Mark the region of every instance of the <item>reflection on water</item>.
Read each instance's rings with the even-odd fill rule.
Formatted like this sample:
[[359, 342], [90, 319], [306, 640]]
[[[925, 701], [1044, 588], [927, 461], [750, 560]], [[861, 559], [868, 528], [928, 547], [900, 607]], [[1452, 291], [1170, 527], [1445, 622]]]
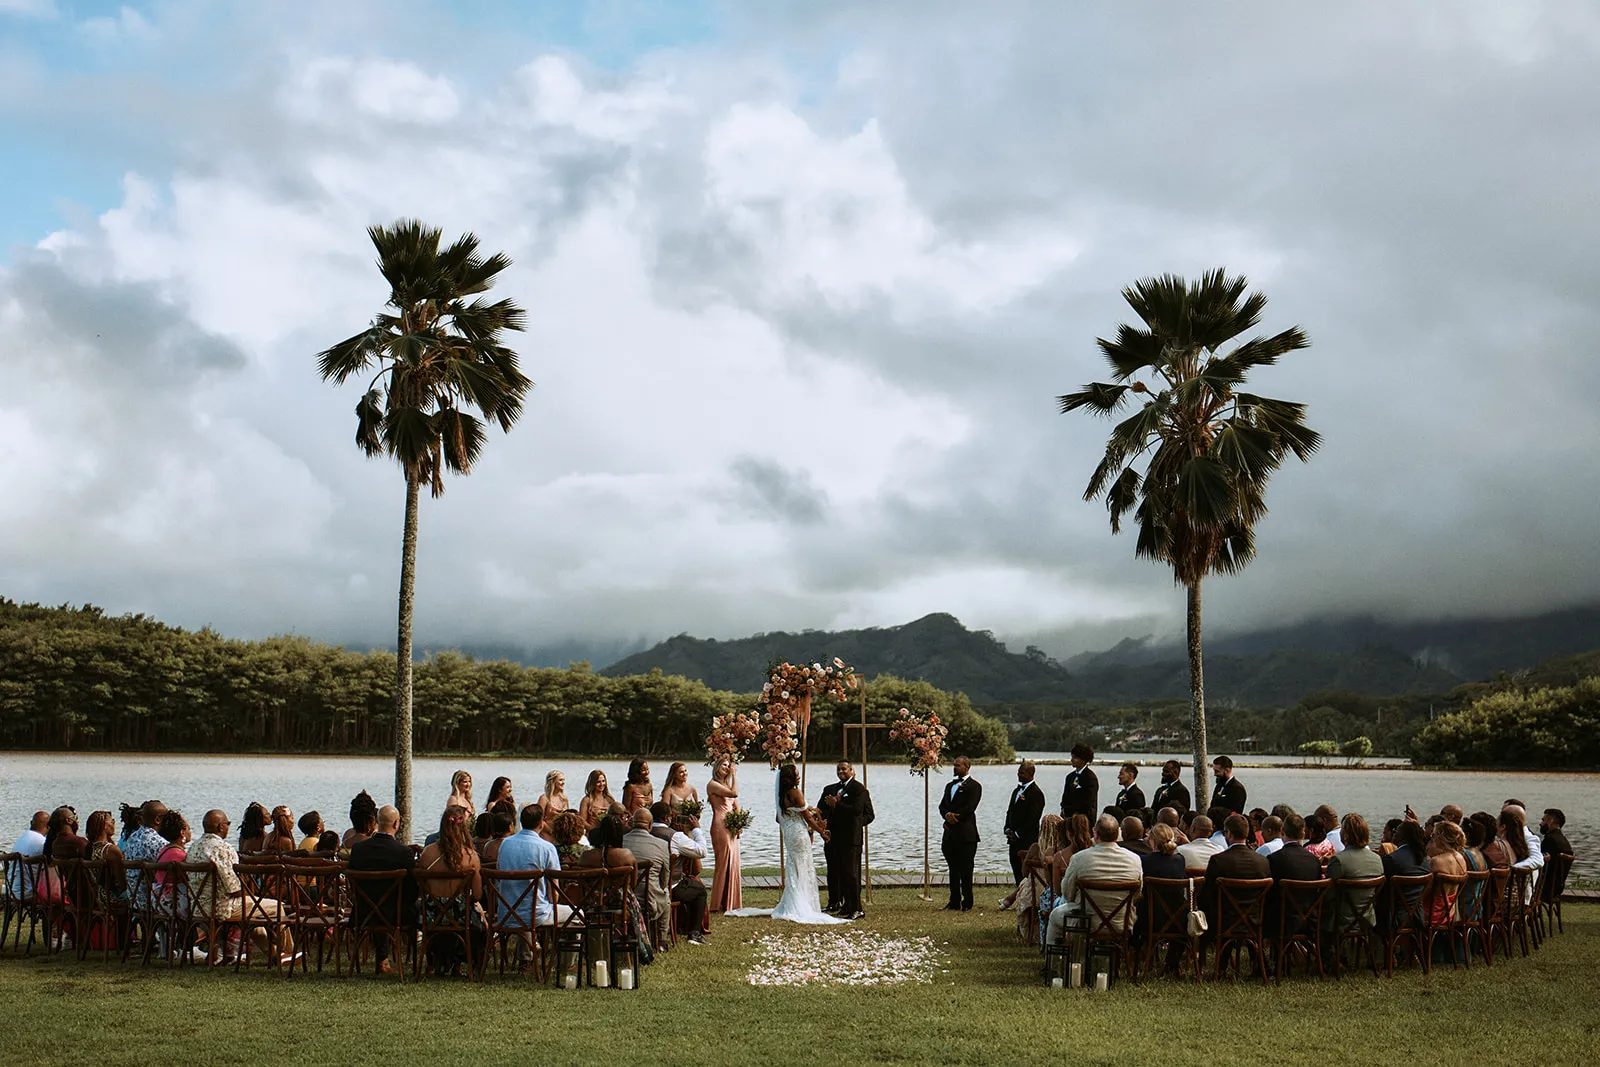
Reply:
[[[388, 758], [179, 755], [49, 755], [13, 753], [0, 755], [0, 847], [9, 847], [36, 809], [72, 803], [84, 819], [89, 812], [156, 797], [183, 811], [195, 827], [208, 808], [225, 809], [237, 824], [249, 801], [290, 805], [297, 815], [316, 808], [331, 828], [345, 829], [350, 799], [364, 787], [382, 804], [392, 801], [393, 766]], [[1377, 828], [1410, 805], [1425, 816], [1450, 802], [1495, 813], [1508, 797], [1525, 801], [1535, 818], [1547, 807], [1563, 808], [1577, 857], [1575, 872], [1600, 878], [1600, 775], [1324, 768], [1292, 766], [1240, 769], [1251, 807], [1287, 802], [1303, 813], [1324, 802], [1363, 814]], [[472, 773], [480, 805], [496, 775], [510, 775], [519, 804], [538, 799], [548, 770], [563, 771], [574, 807], [590, 770], [599, 767], [608, 775], [613, 795], [620, 796], [627, 764], [615, 761], [435, 759], [417, 759], [414, 772], [417, 836], [425, 834], [448, 798], [450, 774], [460, 767]], [[924, 782], [901, 766], [877, 765], [865, 773], [877, 816], [871, 828], [871, 861], [874, 867], [921, 869]], [[741, 841], [744, 866], [777, 866], [777, 827], [773, 821], [775, 774], [763, 764], [746, 764], [739, 770], [740, 802], [758, 816]], [[1016, 770], [1010, 766], [978, 766], [972, 775], [986, 787], [981, 808], [979, 870], [1007, 870], [1001, 829]], [[1050, 765], [1039, 769], [1038, 781], [1054, 811], [1067, 769]], [[807, 795], [814, 801], [833, 776], [832, 765], [813, 763], [807, 773]], [[1097, 767], [1103, 807], [1115, 797], [1115, 763]], [[929, 819], [931, 863], [941, 868], [937, 811]], [[934, 808], [950, 775], [947, 769], [931, 780], [928, 795]], [[690, 778], [703, 795], [709, 769], [697, 763], [690, 766]], [[1138, 778], [1148, 795], [1160, 775], [1146, 767]], [[651, 764], [658, 792], [670, 762]]]

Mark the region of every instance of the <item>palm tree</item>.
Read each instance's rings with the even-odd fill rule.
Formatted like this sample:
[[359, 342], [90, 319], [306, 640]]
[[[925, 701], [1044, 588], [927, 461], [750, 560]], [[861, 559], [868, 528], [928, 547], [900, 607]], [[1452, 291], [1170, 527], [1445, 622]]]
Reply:
[[516, 354], [502, 343], [503, 332], [524, 329], [525, 313], [510, 298], [489, 302], [482, 296], [511, 262], [504, 254], [481, 255], [477, 238], [469, 232], [441, 251], [441, 230], [404, 218], [387, 227], [371, 226], [367, 232], [378, 253], [377, 265], [392, 289], [387, 303], [368, 328], [318, 354], [321, 377], [340, 385], [353, 375], [373, 373], [357, 408], [356, 444], [369, 456], [386, 455], [398, 462], [406, 481], [406, 499], [399, 597], [395, 729], [395, 801], [401, 817], [400, 841], [411, 838], [412, 722], [412, 626], [419, 491], [426, 484], [435, 498], [443, 494], [445, 470], [468, 475], [485, 442], [484, 423], [463, 409], [469, 405], [506, 432], [517, 421], [530, 381], [520, 372]]
[[1238, 573], [1254, 556], [1254, 525], [1267, 512], [1263, 496], [1268, 479], [1290, 452], [1304, 462], [1317, 449], [1321, 437], [1304, 423], [1305, 405], [1237, 391], [1253, 368], [1274, 364], [1285, 353], [1308, 347], [1308, 337], [1296, 326], [1269, 337], [1252, 337], [1219, 356], [1218, 349], [1257, 325], [1267, 299], [1258, 292], [1247, 295], [1248, 281], [1217, 268], [1192, 284], [1174, 275], [1142, 279], [1122, 294], [1143, 325], [1120, 324], [1115, 341], [1097, 340], [1112, 369], [1113, 383], [1092, 383], [1058, 398], [1062, 414], [1084, 407], [1096, 415], [1113, 416], [1136, 393], [1144, 398], [1142, 407], [1113, 428], [1104, 455], [1084, 494], [1085, 501], [1104, 496], [1114, 534], [1131, 510], [1138, 525], [1135, 555], [1171, 565], [1175, 581], [1187, 588], [1187, 631], [1194, 754], [1194, 803], [1202, 809], [1209, 798], [1201, 632], [1201, 587], [1206, 575]]

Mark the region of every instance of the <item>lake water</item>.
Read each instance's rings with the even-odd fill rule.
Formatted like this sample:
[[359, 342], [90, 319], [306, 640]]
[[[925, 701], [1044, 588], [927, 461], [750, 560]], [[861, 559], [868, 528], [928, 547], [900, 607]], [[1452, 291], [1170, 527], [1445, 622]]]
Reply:
[[[196, 829], [205, 810], [216, 807], [227, 811], [236, 824], [251, 801], [289, 805], [296, 814], [317, 809], [331, 829], [345, 830], [350, 799], [365, 787], [381, 805], [392, 800], [393, 763], [385, 757], [46, 754], [0, 753], [0, 847], [9, 848], [34, 810], [71, 803], [85, 820], [90, 811], [157, 798], [183, 811]], [[1575, 873], [1600, 878], [1600, 774], [1426, 771], [1396, 768], [1304, 768], [1294, 765], [1239, 769], [1252, 806], [1286, 802], [1305, 813], [1324, 802], [1363, 814], [1375, 829], [1409, 805], [1424, 816], [1453, 801], [1467, 810], [1497, 811], [1506, 798], [1522, 799], [1536, 815], [1548, 807], [1562, 808], [1568, 818], [1566, 832], [1577, 853]], [[538, 799], [547, 770], [562, 770], [574, 805], [590, 770], [599, 767], [607, 774], [614, 795], [620, 796], [627, 765], [617, 761], [438, 759], [417, 759], [414, 771], [417, 836], [424, 834], [449, 795], [449, 780], [456, 768], [470, 771], [480, 803], [495, 776], [510, 775], [519, 804]], [[919, 870], [922, 863], [924, 782], [899, 765], [870, 766], [865, 776], [878, 816], [870, 831], [872, 866]], [[761, 763], [744, 764], [739, 771], [740, 802], [758, 815], [741, 841], [745, 866], [777, 866], [777, 832], [773, 819], [775, 774]], [[979, 818], [981, 836], [978, 870], [1007, 871], [1001, 827], [1015, 772], [1012, 766], [978, 766], [972, 775], [986, 787]], [[1066, 767], [1040, 767], [1037, 779], [1053, 811], [1059, 798]], [[808, 770], [807, 795], [814, 800], [833, 777], [831, 765], [815, 763]], [[1115, 797], [1115, 763], [1096, 764], [1103, 806]], [[931, 863], [942, 870], [937, 811], [931, 816]], [[928, 796], [934, 809], [950, 775], [947, 769], [932, 779]], [[704, 797], [708, 767], [692, 764], [689, 776]], [[1151, 767], [1140, 771], [1140, 783], [1149, 795], [1160, 773]], [[652, 762], [654, 780], [663, 781], [670, 761]]]

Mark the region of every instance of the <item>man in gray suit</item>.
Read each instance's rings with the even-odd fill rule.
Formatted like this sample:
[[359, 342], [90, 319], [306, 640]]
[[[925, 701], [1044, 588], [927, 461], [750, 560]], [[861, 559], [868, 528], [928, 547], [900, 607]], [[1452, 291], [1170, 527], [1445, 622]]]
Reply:
[[651, 866], [647, 883], [643, 880], [639, 888], [643, 906], [657, 935], [657, 943], [666, 944], [665, 932], [670, 916], [670, 901], [668, 881], [670, 866], [670, 846], [651, 832], [652, 816], [650, 810], [641, 808], [633, 815], [633, 828], [623, 836], [622, 846], [630, 851], [638, 862], [649, 861]]

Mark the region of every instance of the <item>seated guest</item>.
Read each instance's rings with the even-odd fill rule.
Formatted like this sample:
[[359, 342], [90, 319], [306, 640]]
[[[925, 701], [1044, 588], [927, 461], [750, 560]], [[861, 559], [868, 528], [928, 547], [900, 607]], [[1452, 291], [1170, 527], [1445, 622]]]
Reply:
[[285, 805], [279, 805], [273, 809], [270, 818], [270, 832], [265, 838], [262, 851], [283, 853], [294, 851], [297, 847], [294, 818], [291, 810]]
[[310, 851], [321, 853], [337, 853], [341, 846], [340, 834], [331, 830], [324, 830], [316, 841], [316, 847]]
[[267, 828], [270, 824], [270, 814], [263, 804], [253, 801], [245, 811], [240, 828], [237, 850], [239, 854], [259, 853], [263, 850]]
[[1151, 851], [1151, 846], [1146, 839], [1145, 826], [1139, 818], [1131, 815], [1122, 819], [1121, 826], [1121, 844], [1124, 849], [1136, 855], [1141, 856], [1147, 854]]
[[119, 848], [126, 854], [125, 846], [130, 836], [141, 826], [141, 822], [139, 806], [123, 802], [119, 807], [119, 815], [121, 827], [117, 842]]
[[[1540, 824], [1543, 834], [1540, 845], [1540, 850], [1544, 856], [1549, 857], [1559, 854], [1573, 855], [1573, 850], [1564, 833], [1565, 815], [1560, 808], [1545, 809]], [[1552, 881], [1545, 893], [1545, 899], [1558, 899], [1564, 891], [1568, 873], [1558, 865], [1549, 863], [1547, 875]]]
[[[1079, 883], [1083, 881], [1129, 881], [1142, 883], [1143, 870], [1139, 857], [1118, 846], [1120, 824], [1113, 816], [1101, 815], [1095, 825], [1096, 840], [1092, 847], [1077, 852], [1072, 856], [1061, 884], [1061, 903], [1053, 909], [1049, 917], [1048, 934], [1049, 943], [1055, 944], [1063, 942], [1066, 922], [1068, 914], [1081, 914], [1089, 912], [1080, 902], [1080, 894], [1089, 897], [1104, 913], [1109, 913], [1121, 896], [1111, 891], [1081, 889]], [[1131, 908], [1119, 918], [1125, 928], [1133, 923], [1137, 910]]]
[[[1425, 851], [1426, 844], [1422, 825], [1410, 820], [1404, 820], [1394, 833], [1395, 849], [1382, 858], [1383, 872], [1386, 877], [1423, 875], [1430, 872]], [[1387, 930], [1391, 921], [1388, 904], [1388, 891], [1379, 895], [1378, 904], [1378, 917], [1381, 929]], [[1408, 906], [1415, 907], [1422, 894], [1420, 885], [1405, 889], [1405, 898]]]
[[325, 828], [319, 812], [315, 811], [310, 811], [303, 814], [298, 821], [298, 827], [303, 837], [298, 848], [303, 851], [314, 852], [320, 850], [320, 840]]
[[472, 817], [471, 839], [475, 850], [481, 855], [484, 845], [492, 838], [492, 820], [490, 814], [486, 811]]
[[342, 847], [347, 849], [371, 835], [376, 829], [378, 808], [373, 798], [363, 789], [351, 802], [349, 813], [351, 828], [342, 837]]
[[[641, 871], [639, 891], [652, 929], [664, 933], [670, 914], [669, 886], [670, 862], [669, 842], [654, 834], [652, 814], [648, 807], [640, 807], [632, 815], [632, 828], [625, 834], [622, 843], [634, 856], [640, 866], [646, 862], [651, 865], [647, 879]], [[657, 941], [665, 944], [665, 938], [658, 935]]]
[[104, 861], [104, 866], [91, 885], [100, 907], [105, 908], [127, 900], [129, 896], [128, 874], [123, 855], [114, 840], [117, 829], [116, 819], [109, 811], [101, 810], [92, 813], [86, 824], [86, 839], [88, 843], [85, 858], [90, 861]]
[[[1432, 831], [1425, 850], [1430, 870], [1437, 875], [1464, 876], [1469, 869], [1462, 850], [1466, 847], [1465, 836], [1460, 827], [1446, 819], [1441, 818]], [[1433, 898], [1433, 907], [1430, 921], [1437, 924], [1447, 922], [1454, 914], [1459, 890], [1442, 891], [1443, 887], [1436, 886]]]
[[[1275, 884], [1273, 890], [1268, 896], [1265, 913], [1265, 930], [1275, 936], [1279, 928], [1279, 920], [1284, 911], [1283, 890], [1276, 884], [1286, 879], [1300, 881], [1317, 881], [1323, 877], [1321, 860], [1302, 844], [1305, 823], [1299, 815], [1292, 813], [1283, 820], [1282, 846], [1267, 858], [1270, 872]], [[1297, 927], [1291, 927], [1284, 932], [1291, 935], [1301, 932]]]
[[[1504, 817], [1508, 814], [1513, 816], [1516, 825], [1520, 830], [1529, 855], [1521, 862], [1514, 861], [1512, 867], [1524, 867], [1535, 870], [1541, 869], [1544, 864], [1544, 855], [1539, 837], [1529, 825], [1525, 807], [1519, 801], [1507, 801], [1501, 812], [1501, 825], [1503, 829], [1507, 825]], [[1522, 850], [1517, 850], [1519, 857]]]
[[662, 840], [670, 843], [674, 832], [669, 821], [672, 814], [672, 806], [665, 801], [658, 801], [650, 806], [651, 821], [650, 832]]
[[[499, 865], [502, 871], [559, 871], [561, 864], [556, 847], [538, 833], [544, 814], [539, 804], [527, 804], [520, 813], [521, 831], [497, 840]], [[572, 912], [568, 905], [552, 901], [547, 885], [543, 881], [508, 880], [498, 883], [503, 906], [511, 905], [519, 923], [525, 927], [554, 925], [568, 920]], [[517, 954], [519, 968], [524, 969], [531, 965], [533, 945], [530, 933], [519, 932]]]
[[482, 847], [481, 855], [485, 867], [498, 866], [498, 857], [505, 841], [511, 836], [514, 828], [512, 820], [502, 805], [488, 815], [490, 836]]
[[[1184, 859], [1177, 854], [1177, 844], [1173, 828], [1163, 823], [1157, 823], [1150, 831], [1148, 837], [1150, 851], [1140, 856], [1142, 876], [1146, 883], [1152, 878], [1179, 880], [1186, 878], [1186, 869]], [[1149, 918], [1142, 909], [1136, 917], [1134, 939], [1137, 944], [1143, 944], [1149, 926]], [[1176, 972], [1178, 965], [1178, 950], [1176, 945], [1170, 947], [1168, 958], [1168, 970]]]
[[1440, 811], [1440, 815], [1444, 818], [1460, 826], [1465, 830], [1463, 823], [1464, 811], [1460, 806], [1453, 803], [1448, 803], [1443, 805]]
[[1489, 869], [1482, 850], [1485, 838], [1484, 826], [1477, 819], [1463, 818], [1457, 822], [1463, 831], [1465, 845], [1462, 851], [1467, 863], [1469, 872]]
[[1190, 822], [1190, 842], [1178, 846], [1177, 852], [1184, 860], [1188, 869], [1195, 870], [1203, 870], [1207, 868], [1211, 857], [1224, 850], [1213, 839], [1213, 822], [1206, 816], [1198, 815]]
[[[1224, 827], [1226, 818], [1233, 813], [1230, 809], [1223, 805], [1212, 805], [1207, 811], [1206, 816], [1213, 828], [1211, 839], [1217, 845], [1219, 850], [1227, 848], [1228, 842]], [[1199, 834], [1191, 834], [1191, 838], [1197, 838]]]
[[1469, 821], [1478, 823], [1483, 839], [1480, 849], [1489, 870], [1510, 868], [1511, 857], [1509, 852], [1498, 838], [1498, 819], [1483, 810], [1468, 816]]
[[1305, 830], [1304, 848], [1319, 859], [1319, 863], [1330, 859], [1336, 852], [1335, 846], [1329, 838], [1329, 827], [1323, 815], [1314, 813], [1304, 822]]
[[[1015, 909], [1018, 935], [1027, 940], [1030, 925], [1037, 926], [1042, 905], [1044, 915], [1053, 905], [1053, 891], [1047, 887], [1052, 884], [1051, 871], [1053, 856], [1060, 848], [1064, 820], [1057, 814], [1051, 813], [1041, 818], [1038, 837], [1023, 854], [1021, 861], [1021, 879], [1016, 888], [1012, 902]], [[1036, 888], [1033, 874], [1036, 870], [1041, 872], [1041, 879], [1047, 886], [1042, 892]], [[1045, 903], [1040, 899], [1041, 895], [1050, 903]]]
[[1387, 855], [1393, 852], [1396, 846], [1394, 836], [1395, 832], [1404, 820], [1396, 818], [1386, 822], [1380, 836], [1378, 851], [1383, 855]]
[[52, 813], [47, 827], [44, 854], [57, 861], [84, 858], [88, 844], [86, 839], [78, 835], [79, 824], [76, 810], [64, 804]]
[[[34, 813], [27, 828], [17, 839], [13, 846], [12, 851], [22, 857], [36, 857], [43, 854], [46, 832], [49, 828], [50, 814], [41, 810]], [[7, 891], [14, 897], [24, 896], [23, 875], [20, 866], [16, 866], [11, 869], [8, 881]]]
[[1364, 818], [1356, 813], [1349, 813], [1344, 817], [1341, 827], [1341, 843], [1345, 846], [1329, 860], [1325, 877], [1335, 881], [1335, 905], [1324, 911], [1324, 928], [1332, 931], [1336, 918], [1341, 931], [1357, 920], [1357, 910], [1337, 888], [1338, 879], [1358, 880], [1375, 878], [1384, 875], [1383, 858], [1368, 847], [1370, 830]]
[[1525, 869], [1530, 872], [1524, 894], [1524, 904], [1536, 898], [1536, 881], [1544, 862], [1543, 854], [1538, 849], [1538, 842], [1527, 829], [1521, 807], [1508, 804], [1502, 811], [1498, 821], [1501, 843], [1509, 853], [1513, 870]]
[[[212, 864], [219, 912], [214, 917], [224, 921], [237, 921], [243, 916], [247, 905], [251, 916], [277, 916], [280, 902], [272, 898], [256, 897], [246, 900], [243, 884], [234, 869], [239, 860], [238, 852], [226, 840], [229, 822], [224, 812], [213, 808], [203, 819], [203, 836], [188, 848], [186, 862], [192, 864]], [[205, 876], [197, 872], [189, 875], [191, 906], [195, 917], [209, 918], [213, 916], [211, 895], [205, 889]], [[281, 932], [281, 939], [276, 948], [283, 963], [293, 962], [293, 942], [286, 925]], [[252, 928], [252, 936], [264, 953], [269, 949], [264, 928]], [[221, 946], [209, 946], [209, 952], [215, 955]]]
[[[623, 847], [623, 840], [629, 829], [629, 818], [620, 804], [616, 805], [596, 822], [587, 834], [591, 848], [580, 856], [576, 865], [583, 867], [616, 868], [637, 865], [637, 861], [630, 849]], [[572, 816], [581, 823], [581, 817], [570, 811], [557, 816], [558, 821], [564, 816]]]
[[[186, 850], [191, 838], [191, 830], [181, 812], [174, 810], [165, 810], [157, 829], [163, 841], [163, 848], [154, 859], [157, 864], [186, 863]], [[165, 911], [170, 912], [177, 898], [177, 881], [183, 877], [182, 873], [157, 870], [152, 891], [156, 897], [157, 903], [163, 905]]]
[[687, 941], [692, 944], [706, 944], [703, 928], [705, 924], [708, 891], [701, 877], [701, 858], [684, 852], [679, 858], [679, 877], [670, 890], [670, 900], [682, 904], [687, 931]]
[[[412, 848], [399, 842], [395, 836], [400, 822], [398, 809], [386, 805], [377, 811], [375, 832], [351, 846], [348, 867], [350, 871], [367, 872], [413, 871], [416, 861]], [[412, 926], [416, 923], [417, 889], [414, 879], [407, 877], [396, 894], [364, 884], [354, 895], [354, 920], [357, 927], [369, 926], [375, 919], [386, 925]], [[391, 949], [388, 934], [373, 931], [371, 940], [379, 974], [394, 974], [394, 968], [390, 961]]]
[[538, 831], [557, 848], [563, 866], [573, 866], [584, 853], [582, 843], [585, 836], [581, 818], [571, 811], [559, 813], [552, 819], [542, 821]]
[[1268, 859], [1257, 854], [1249, 843], [1249, 824], [1243, 816], [1231, 813], [1223, 822], [1223, 832], [1229, 847], [1211, 855], [1207, 862], [1203, 886], [1198, 891], [1201, 896], [1202, 910], [1206, 912], [1210, 930], [1213, 934], [1220, 929], [1218, 919], [1219, 879], [1259, 879], [1271, 877], [1271, 869]]
[[471, 811], [464, 806], [450, 804], [441, 816], [437, 840], [423, 848], [414, 869], [417, 875], [447, 875], [439, 878], [417, 878], [419, 903], [426, 921], [438, 924], [467, 926], [469, 944], [463, 945], [459, 936], [451, 934], [436, 936], [428, 946], [429, 964], [437, 975], [461, 976], [463, 965], [481, 966], [483, 962], [483, 928], [471, 920], [482, 896], [481, 862], [472, 845], [470, 825]]
[[1183, 828], [1182, 815], [1177, 809], [1170, 807], [1164, 807], [1156, 814], [1155, 821], [1168, 826], [1174, 832], [1174, 839], [1177, 845], [1181, 846], [1188, 843], [1188, 838]]
[[1256, 850], [1259, 855], [1269, 857], [1284, 846], [1283, 834], [1284, 820], [1280, 816], [1268, 814], [1261, 822], [1261, 843], [1257, 846]]
[[[1339, 816], [1336, 809], [1330, 804], [1321, 804], [1312, 813], [1317, 816], [1325, 836], [1325, 840], [1330, 843], [1330, 855], [1340, 850], [1342, 846]], [[1313, 842], [1310, 832], [1310, 822], [1308, 818], [1307, 823], [1308, 835], [1306, 841], [1309, 850]]]

